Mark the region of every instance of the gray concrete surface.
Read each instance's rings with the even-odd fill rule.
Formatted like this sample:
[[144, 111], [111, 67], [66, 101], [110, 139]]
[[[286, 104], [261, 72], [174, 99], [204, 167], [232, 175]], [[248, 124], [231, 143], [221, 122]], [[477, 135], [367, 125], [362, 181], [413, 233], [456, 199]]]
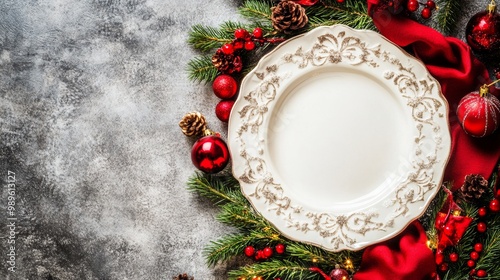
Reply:
[[[189, 155], [192, 141], [182, 135], [177, 125], [184, 112], [197, 110], [205, 114], [212, 128], [224, 132], [226, 128], [215, 118], [214, 107], [218, 100], [207, 86], [190, 83], [185, 70], [187, 61], [197, 54], [185, 44], [189, 27], [197, 23], [215, 26], [227, 19], [238, 20], [236, 12], [239, 1], [216, 0], [212, 1], [106, 0], [83, 1], [69, 0], [24, 1], [2, 0], [0, 4], [0, 125], [1, 129], [0, 170], [2, 185], [0, 224], [0, 279], [170, 279], [178, 273], [186, 272], [198, 279], [225, 279], [226, 265], [207, 269], [202, 254], [202, 248], [210, 241], [231, 230], [215, 221], [215, 209], [207, 202], [186, 191], [185, 183], [194, 170]], [[456, 35], [461, 37], [468, 18], [485, 7], [489, 0], [470, 2]], [[15, 239], [15, 273], [9, 272], [10, 244]], [[14, 199], [14, 208], [8, 209], [9, 196]]]

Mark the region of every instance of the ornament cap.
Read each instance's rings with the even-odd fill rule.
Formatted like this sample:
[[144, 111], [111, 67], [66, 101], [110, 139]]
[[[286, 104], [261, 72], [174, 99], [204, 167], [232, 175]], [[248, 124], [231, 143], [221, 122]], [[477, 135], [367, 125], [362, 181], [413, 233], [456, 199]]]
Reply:
[[495, 12], [496, 8], [496, 5], [495, 0], [491, 0], [490, 4], [488, 6], [488, 12], [491, 13]]

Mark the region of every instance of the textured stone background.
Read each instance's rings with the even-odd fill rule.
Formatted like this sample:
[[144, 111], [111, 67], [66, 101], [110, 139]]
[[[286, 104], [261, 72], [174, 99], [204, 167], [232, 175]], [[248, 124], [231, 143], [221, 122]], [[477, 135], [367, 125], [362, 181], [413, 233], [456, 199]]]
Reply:
[[[198, 23], [215, 26], [227, 19], [237, 20], [236, 11], [239, 1], [216, 0], [212, 1], [108, 0], [81, 1], [73, 0], [24, 1], [2, 0], [0, 4], [0, 124], [1, 128], [0, 171], [2, 187], [0, 223], [1, 235], [0, 279], [169, 279], [181, 272], [186, 272], [198, 279], [225, 279], [225, 265], [210, 270], [205, 266], [201, 250], [208, 242], [231, 230], [214, 221], [215, 210], [210, 204], [185, 190], [185, 182], [194, 170], [188, 157], [192, 142], [182, 135], [177, 124], [184, 113], [195, 109], [204, 113], [214, 130], [225, 131], [212, 111], [218, 99], [211, 93], [210, 87], [189, 82], [185, 70], [187, 61], [196, 54], [185, 43], [190, 25]], [[14, 172], [16, 180], [16, 274], [7, 272], [7, 193], [6, 183], [8, 170]], [[485, 8], [489, 0], [469, 2], [456, 36], [463, 37], [463, 27], [472, 14]]]

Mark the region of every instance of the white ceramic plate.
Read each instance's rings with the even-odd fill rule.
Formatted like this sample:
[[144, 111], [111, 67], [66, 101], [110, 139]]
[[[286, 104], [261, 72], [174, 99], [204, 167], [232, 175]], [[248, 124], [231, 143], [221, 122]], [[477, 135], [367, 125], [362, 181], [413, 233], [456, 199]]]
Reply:
[[230, 118], [228, 142], [232, 158], [233, 174], [240, 181], [242, 190], [257, 211], [291, 239], [313, 244], [332, 251], [356, 250], [393, 237], [423, 213], [439, 188], [451, 146], [447, 119], [448, 107], [438, 84], [430, 75], [422, 64], [376, 32], [355, 30], [342, 25], [321, 27], [287, 41], [262, 58], [256, 68], [245, 77]]

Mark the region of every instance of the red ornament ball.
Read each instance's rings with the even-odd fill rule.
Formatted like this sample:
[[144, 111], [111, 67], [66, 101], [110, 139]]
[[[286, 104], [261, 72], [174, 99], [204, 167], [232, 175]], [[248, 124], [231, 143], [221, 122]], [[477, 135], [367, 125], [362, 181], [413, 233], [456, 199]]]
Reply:
[[477, 269], [476, 276], [481, 278], [483, 277], [486, 277], [487, 276], [487, 272], [485, 270], [481, 269], [479, 269], [478, 271]]
[[483, 249], [483, 244], [481, 243], [476, 243], [474, 246], [474, 250], [477, 252], [481, 252]]
[[500, 120], [500, 101], [493, 95], [489, 93], [487, 87], [482, 87], [480, 92], [472, 92], [463, 97], [459, 103], [457, 110], [457, 116], [465, 132], [470, 135], [476, 137], [483, 137], [491, 134], [498, 128]]
[[252, 246], [247, 246], [246, 248], [245, 246], [244, 253], [247, 257], [250, 257], [254, 256], [255, 252], [255, 248]]
[[500, 54], [500, 14], [496, 12], [495, 6], [489, 6], [488, 10], [477, 13], [470, 19], [466, 26], [465, 34], [467, 43], [476, 54], [494, 58]]
[[231, 110], [234, 104], [234, 101], [230, 100], [221, 100], [216, 106], [215, 111], [216, 115], [220, 121], [224, 122], [228, 122], [230, 116]]
[[474, 260], [468, 260], [467, 262], [467, 266], [471, 268], [475, 267], [476, 264]]
[[284, 254], [285, 252], [285, 245], [284, 245], [280, 243], [281, 244], [277, 244], [275, 247], [275, 249], [276, 253], [280, 254]]
[[480, 209], [479, 207], [478, 213], [479, 217], [484, 217], [486, 216], [488, 211], [487, 210], [485, 207], [481, 207]]
[[497, 213], [500, 212], [500, 203], [499, 199], [495, 198], [496, 199], [491, 200], [489, 204], [489, 208], [493, 213]]
[[191, 154], [191, 158], [194, 165], [200, 170], [206, 173], [216, 173], [221, 171], [225, 168], [228, 163], [230, 158], [228, 148], [226, 143], [219, 136], [215, 135], [210, 135], [201, 138], [195, 142], [192, 148]]
[[272, 257], [273, 253], [273, 249], [269, 247], [265, 247], [263, 250], [263, 256], [267, 259], [271, 257]]
[[348, 280], [349, 278], [349, 273], [344, 269], [340, 268], [339, 264], [338, 266], [337, 264], [334, 269], [330, 272], [329, 277], [333, 280]]
[[235, 96], [236, 93], [238, 88], [238, 85], [236, 81], [232, 76], [224, 74], [217, 76], [212, 85], [213, 90], [215, 95], [220, 98], [223, 99], [230, 99]]
[[458, 261], [459, 257], [458, 253], [454, 252], [452, 253], [450, 253], [449, 258], [451, 262], [456, 262]]
[[477, 225], [477, 231], [481, 233], [482, 233], [486, 232], [487, 228], [487, 226], [485, 222], [479, 222]]

